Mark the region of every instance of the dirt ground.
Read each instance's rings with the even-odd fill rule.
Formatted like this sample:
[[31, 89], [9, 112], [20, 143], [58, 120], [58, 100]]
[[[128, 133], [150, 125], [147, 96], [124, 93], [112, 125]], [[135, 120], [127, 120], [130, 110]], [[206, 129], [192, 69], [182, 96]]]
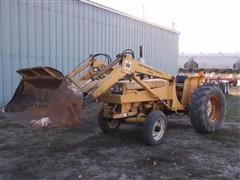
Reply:
[[185, 115], [173, 116], [168, 117], [169, 121], [167, 136], [163, 144], [156, 147], [150, 147], [145, 145], [142, 140], [142, 129], [140, 126], [128, 125], [122, 125], [118, 131], [112, 134], [102, 134], [97, 124], [97, 115], [101, 104], [92, 104], [89, 108], [85, 110], [81, 126], [72, 128], [60, 129], [47, 129], [39, 131], [33, 131], [13, 121], [13, 116], [5, 113], [0, 114], [0, 180], [15, 179], [117, 179], [121, 180], [128, 179], [135, 179], [139, 180], [146, 179], [240, 179], [240, 96], [227, 95], [227, 114], [222, 130], [216, 133], [203, 135], [196, 132], [192, 127], [189, 121], [189, 117]]

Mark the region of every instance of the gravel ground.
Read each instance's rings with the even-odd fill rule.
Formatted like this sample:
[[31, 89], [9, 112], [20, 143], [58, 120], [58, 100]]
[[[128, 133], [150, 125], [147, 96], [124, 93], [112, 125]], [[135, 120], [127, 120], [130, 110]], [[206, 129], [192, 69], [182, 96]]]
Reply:
[[230, 95], [227, 97], [228, 109], [227, 116], [221, 131], [213, 134], [200, 134], [195, 131], [190, 124], [189, 117], [185, 115], [173, 116], [168, 117], [169, 122], [168, 127], [167, 136], [163, 144], [155, 147], [150, 147], [145, 145], [142, 140], [142, 130], [141, 126], [129, 125], [121, 125], [120, 129], [112, 134], [102, 134], [98, 126], [96, 121], [100, 106], [100, 104], [92, 104], [84, 113], [82, 123], [79, 127], [59, 129], [32, 130], [21, 125], [14, 121], [14, 114], [0, 114], [0, 180], [13, 179], [117, 179], [121, 180], [130, 179], [135, 179], [139, 180], [146, 179], [240, 179], [240, 97]]

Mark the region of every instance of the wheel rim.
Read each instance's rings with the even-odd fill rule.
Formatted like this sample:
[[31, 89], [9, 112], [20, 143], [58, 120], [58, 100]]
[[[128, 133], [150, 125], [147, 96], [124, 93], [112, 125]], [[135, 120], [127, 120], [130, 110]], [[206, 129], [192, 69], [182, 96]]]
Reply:
[[209, 120], [212, 123], [216, 123], [218, 121], [220, 112], [221, 111], [220, 106], [219, 98], [216, 96], [214, 96], [210, 98], [207, 104], [207, 112]]
[[152, 132], [153, 138], [155, 141], [158, 141], [163, 137], [165, 129], [165, 124], [164, 120], [158, 119], [160, 120], [157, 120], [154, 124]]
[[119, 121], [114, 119], [107, 119], [107, 124], [109, 128], [113, 129], [117, 127], [119, 123]]

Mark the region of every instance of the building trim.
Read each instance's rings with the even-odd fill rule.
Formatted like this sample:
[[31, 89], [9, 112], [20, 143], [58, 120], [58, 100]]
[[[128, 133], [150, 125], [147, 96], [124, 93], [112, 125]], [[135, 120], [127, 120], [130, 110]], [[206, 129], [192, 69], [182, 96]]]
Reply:
[[145, 20], [126, 13], [112, 8], [95, 2], [93, 2], [89, 0], [78, 0], [80, 1], [87, 4], [103, 9], [117, 14], [120, 15], [136, 20], [141, 22], [144, 23], [154, 26], [173, 33], [180, 34], [180, 32], [166, 27], [160, 25], [152, 22], [148, 21]]

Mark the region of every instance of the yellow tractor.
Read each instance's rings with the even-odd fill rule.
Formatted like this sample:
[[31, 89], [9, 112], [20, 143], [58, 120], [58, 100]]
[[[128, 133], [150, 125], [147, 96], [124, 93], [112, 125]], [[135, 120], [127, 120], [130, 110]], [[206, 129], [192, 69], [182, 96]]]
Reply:
[[[77, 125], [80, 121], [82, 108], [92, 102], [97, 101], [103, 103], [98, 120], [101, 130], [105, 133], [111, 133], [118, 129], [120, 124], [125, 122], [140, 123], [143, 125], [143, 139], [146, 144], [151, 145], [155, 145], [161, 143], [165, 136], [167, 128], [167, 120], [166, 113], [188, 113], [193, 126], [199, 133], [209, 133], [219, 130], [225, 115], [225, 99], [221, 90], [216, 86], [212, 84], [203, 84], [204, 76], [201, 74], [190, 77], [173, 76], [142, 63], [134, 57], [132, 50], [128, 49], [117, 55], [113, 62], [107, 54], [100, 54], [92, 55], [86, 60], [67, 75], [63, 76], [59, 71], [48, 67], [22, 69], [17, 72], [24, 76], [13, 98], [6, 107], [6, 111], [22, 111], [30, 117], [31, 123], [34, 127], [60, 127]], [[109, 60], [106, 64], [97, 57], [104, 56]]]

